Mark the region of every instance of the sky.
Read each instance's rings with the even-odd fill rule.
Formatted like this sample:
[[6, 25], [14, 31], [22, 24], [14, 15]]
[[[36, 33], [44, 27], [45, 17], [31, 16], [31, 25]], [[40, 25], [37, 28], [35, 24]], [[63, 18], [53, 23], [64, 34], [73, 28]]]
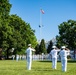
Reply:
[[[70, 19], [75, 20], [76, 20], [76, 0], [9, 0], [10, 4], [12, 4], [11, 11], [10, 9], [10, 14], [16, 14], [20, 17], [27, 23], [29, 23], [32, 29], [35, 30], [35, 35], [38, 41], [39, 40], [44, 39], [45, 41], [49, 41], [54, 38], [58, 35], [59, 35], [59, 32], [58, 27], [61, 23], [66, 22]], [[43, 15], [42, 12], [39, 10], [41, 9], [45, 12], [44, 13]], [[39, 25], [43, 25], [42, 26], [40, 29]]]

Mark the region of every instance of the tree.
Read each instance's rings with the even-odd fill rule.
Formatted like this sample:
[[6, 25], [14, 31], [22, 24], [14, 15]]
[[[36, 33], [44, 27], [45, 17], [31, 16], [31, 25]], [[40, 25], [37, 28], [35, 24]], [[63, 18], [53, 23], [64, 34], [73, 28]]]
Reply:
[[[37, 43], [37, 40], [34, 33], [34, 30], [31, 29], [30, 24], [27, 23], [22, 20], [19, 16], [15, 15], [11, 15], [10, 17], [10, 21], [9, 26], [11, 26], [12, 29], [13, 27], [13, 34], [11, 39], [12, 43], [15, 48], [15, 53], [20, 54], [22, 51], [24, 54], [25, 49], [26, 49], [28, 44], [31, 43], [33, 47], [35, 47]], [[23, 50], [24, 50], [24, 51], [23, 52]]]
[[37, 44], [35, 48], [36, 52], [34, 53], [39, 54], [40, 53], [39, 50], [39, 44]]
[[[9, 14], [11, 6], [11, 5], [8, 0], [0, 0], [0, 48], [2, 48], [2, 51], [8, 50], [6, 49], [10, 46], [9, 45], [7, 41], [8, 39], [7, 38], [9, 34], [12, 34], [11, 29], [12, 28], [8, 25], [9, 23]], [[7, 51], [6, 54], [8, 53]]]
[[8, 26], [9, 20], [8, 21], [9, 17], [9, 14], [11, 6], [11, 5], [8, 0], [0, 0], [0, 48], [8, 47], [7, 38], [8, 34], [13, 34], [11, 32], [11, 28]]
[[72, 20], [69, 20], [66, 22], [61, 23], [58, 27], [59, 27], [59, 34], [61, 35], [57, 36], [56, 35], [57, 43], [57, 44], [60, 48], [60, 46], [64, 45], [68, 46], [71, 50], [76, 50], [76, 21]]
[[47, 49], [47, 53], [51, 53], [50, 52], [52, 49], [53, 43], [51, 39]]
[[7, 54], [7, 59], [11, 53], [13, 47], [14, 49], [15, 47], [14, 54], [19, 54], [24, 53], [24, 51], [29, 43], [31, 43], [33, 47], [35, 47], [37, 43], [37, 41], [36, 37], [34, 33], [36, 33], [34, 32], [36, 31], [31, 28], [29, 23], [27, 23], [20, 18], [19, 16], [15, 15], [9, 15], [11, 6], [12, 6], [9, 2], [9, 0], [0, 0], [0, 47], [2, 50], [2, 52], [3, 50], [6, 56]]
[[39, 52], [42, 53], [47, 53], [46, 46], [45, 48], [45, 43], [44, 39], [42, 39], [39, 47]]

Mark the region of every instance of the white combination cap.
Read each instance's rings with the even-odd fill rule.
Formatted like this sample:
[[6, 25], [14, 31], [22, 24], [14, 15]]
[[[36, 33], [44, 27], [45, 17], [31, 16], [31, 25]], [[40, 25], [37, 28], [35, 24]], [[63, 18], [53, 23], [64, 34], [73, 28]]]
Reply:
[[67, 48], [64, 46], [62, 46], [62, 48]]
[[56, 48], [56, 46], [52, 46], [52, 48]]
[[31, 44], [28, 44], [28, 46], [31, 46]]

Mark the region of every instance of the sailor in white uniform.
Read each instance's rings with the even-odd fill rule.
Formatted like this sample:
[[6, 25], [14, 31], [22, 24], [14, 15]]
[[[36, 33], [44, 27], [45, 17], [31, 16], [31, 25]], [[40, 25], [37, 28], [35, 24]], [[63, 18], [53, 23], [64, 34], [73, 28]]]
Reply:
[[32, 58], [32, 51], [35, 51], [35, 49], [31, 48], [31, 44], [28, 44], [28, 47], [26, 51], [27, 57], [26, 55], [27, 59], [27, 70], [31, 70]]
[[63, 46], [62, 45], [62, 49], [59, 54], [61, 58], [62, 67], [62, 71], [66, 72], [67, 70], [67, 52], [68, 52], [65, 48], [67, 47]]
[[55, 69], [57, 68], [57, 51], [58, 53], [57, 48], [56, 46], [51, 47], [54, 49], [52, 50], [51, 50], [50, 54], [52, 57], [52, 68]]

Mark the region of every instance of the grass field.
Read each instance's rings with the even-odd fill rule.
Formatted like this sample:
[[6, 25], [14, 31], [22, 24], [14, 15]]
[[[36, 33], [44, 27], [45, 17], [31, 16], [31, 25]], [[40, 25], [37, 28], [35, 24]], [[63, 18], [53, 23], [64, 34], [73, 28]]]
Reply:
[[18, 61], [18, 62], [14, 60], [0, 60], [0, 75], [76, 75], [76, 62], [68, 62], [68, 68], [67, 72], [62, 72], [61, 69], [61, 62], [58, 62], [57, 65], [57, 70], [53, 70], [52, 67], [52, 63], [49, 61], [33, 61], [32, 64], [32, 70], [28, 71], [26, 68], [26, 61]]

